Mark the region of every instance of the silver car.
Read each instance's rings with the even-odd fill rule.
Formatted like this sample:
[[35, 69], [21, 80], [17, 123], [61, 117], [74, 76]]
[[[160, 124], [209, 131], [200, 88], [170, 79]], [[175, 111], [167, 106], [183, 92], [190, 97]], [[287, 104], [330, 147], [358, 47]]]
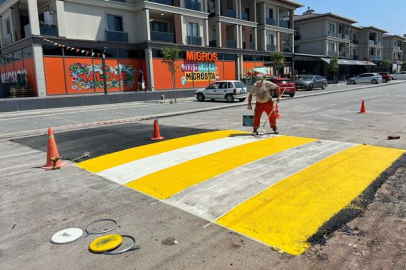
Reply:
[[365, 74], [361, 74], [358, 76], [350, 78], [348, 81], [349, 84], [366, 83], [370, 83], [375, 84], [382, 83], [382, 76], [377, 73], [363, 73]]
[[327, 81], [324, 77], [317, 75], [309, 75], [305, 76], [296, 81], [295, 84], [297, 89], [302, 89], [311, 90], [314, 88], [318, 88], [325, 89], [327, 86]]
[[232, 102], [236, 99], [242, 102], [246, 99], [247, 95], [247, 87], [243, 82], [239, 81], [227, 80], [222, 81], [217, 81], [211, 84], [207, 87], [196, 91], [195, 94], [198, 101], [203, 101], [206, 99], [216, 100], [217, 99], [225, 100], [228, 102]]
[[394, 80], [406, 80], [406, 71], [399, 71], [401, 72], [397, 73], [391, 75]]

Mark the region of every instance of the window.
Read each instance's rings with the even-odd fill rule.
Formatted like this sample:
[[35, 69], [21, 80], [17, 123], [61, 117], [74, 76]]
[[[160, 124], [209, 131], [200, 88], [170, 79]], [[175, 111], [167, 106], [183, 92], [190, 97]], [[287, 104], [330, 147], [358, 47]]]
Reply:
[[123, 28], [122, 17], [113, 15], [107, 15], [107, 28], [110, 32], [111, 31], [123, 32]]
[[220, 84], [218, 88], [221, 89], [227, 89], [227, 82], [224, 82], [220, 83]]
[[358, 40], [357, 37], [357, 35], [355, 34], [353, 34], [353, 40]]
[[335, 31], [335, 25], [330, 23], [329, 24], [329, 31], [334, 33]]
[[294, 52], [296, 53], [300, 53], [300, 46], [294, 46]]
[[6, 34], [10, 34], [11, 32], [11, 30], [10, 19], [6, 19]]
[[215, 82], [217, 83], [214, 83], [208, 86], [207, 89], [217, 89], [219, 84], [220, 83]]
[[268, 34], [268, 44], [270, 45], [274, 45], [274, 35], [272, 34]]
[[295, 27], [294, 31], [295, 29], [295, 34], [296, 36], [300, 35], [300, 27]]
[[329, 43], [329, 47], [328, 45], [329, 51], [335, 51], [335, 44], [333, 43]]
[[165, 22], [153, 21], [152, 20], [150, 24], [151, 30], [151, 31], [160, 32], [168, 32], [168, 24]]
[[199, 37], [199, 27], [198, 23], [193, 23], [189, 22], [188, 25], [188, 35], [194, 37]]
[[323, 80], [324, 78], [320, 76], [316, 76], [316, 78], [314, 79], [319, 80]]
[[273, 9], [269, 8], [267, 8], [267, 18], [273, 19], [274, 18], [273, 13]]
[[379, 36], [377, 36], [377, 42], [380, 43], [381, 41], [381, 37]]

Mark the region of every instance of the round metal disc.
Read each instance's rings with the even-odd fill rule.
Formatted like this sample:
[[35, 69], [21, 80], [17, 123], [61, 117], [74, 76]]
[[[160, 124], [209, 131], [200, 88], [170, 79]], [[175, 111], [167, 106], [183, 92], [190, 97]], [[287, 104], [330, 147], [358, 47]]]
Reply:
[[110, 251], [116, 248], [122, 244], [123, 238], [121, 235], [115, 234], [110, 234], [112, 235], [107, 235], [100, 237], [96, 239], [89, 245], [89, 249], [91, 252], [98, 253], [102, 253], [108, 251]]
[[58, 244], [63, 244], [67, 243], [72, 242], [80, 238], [83, 234], [83, 230], [79, 228], [69, 228], [60, 231], [56, 233], [52, 236], [50, 241], [53, 243]]

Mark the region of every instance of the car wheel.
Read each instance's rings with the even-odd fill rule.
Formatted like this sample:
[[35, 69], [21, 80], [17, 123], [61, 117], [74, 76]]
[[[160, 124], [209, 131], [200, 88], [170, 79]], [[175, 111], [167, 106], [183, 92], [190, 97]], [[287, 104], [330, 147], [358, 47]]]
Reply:
[[240, 102], [244, 102], [246, 98], [240, 98], [239, 100]]
[[205, 100], [205, 98], [203, 94], [201, 93], [200, 92], [197, 96], [197, 100], [201, 102]]
[[370, 82], [373, 84], [377, 84], [378, 82], [378, 81], [374, 79]]
[[309, 85], [308, 89], [310, 92], [313, 88], [313, 84], [312, 84], [310, 85]]
[[382, 79], [383, 84], [384, 83], [387, 83], [389, 81], [386, 79]]
[[351, 79], [350, 84], [356, 84], [354, 80], [352, 80]]
[[293, 98], [295, 95], [295, 93], [291, 93], [291, 94], [288, 95]]
[[323, 90], [326, 89], [326, 84], [323, 84], [322, 87]]
[[230, 103], [234, 101], [234, 96], [230, 94], [226, 95], [225, 99], [226, 97], [226, 102]]

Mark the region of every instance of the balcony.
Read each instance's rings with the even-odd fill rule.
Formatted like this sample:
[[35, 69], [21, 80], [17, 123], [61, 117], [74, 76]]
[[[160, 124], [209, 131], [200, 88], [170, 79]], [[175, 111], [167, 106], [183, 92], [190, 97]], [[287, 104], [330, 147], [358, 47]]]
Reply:
[[342, 39], [343, 38], [343, 34], [342, 33], [338, 33], [337, 37]]
[[348, 40], [350, 39], [350, 36], [349, 35], [345, 35], [345, 39]]
[[187, 36], [187, 41], [188, 45], [194, 45], [201, 46], [202, 44], [202, 37], [191, 36]]
[[270, 18], [266, 18], [266, 24], [269, 25], [276, 25], [276, 21], [274, 19]]
[[251, 50], [255, 50], [255, 43], [254, 42], [250, 42], [250, 48]]
[[249, 14], [247, 13], [242, 13], [241, 15], [241, 19], [244, 20], [249, 21]]
[[151, 40], [154, 41], [159, 41], [163, 42], [174, 43], [174, 35], [173, 33], [165, 32], [152, 31], [150, 32], [151, 36]]
[[268, 44], [267, 47], [267, 51], [275, 52], [276, 50], [276, 45], [270, 44]]
[[301, 35], [294, 35], [294, 40], [300, 40], [301, 39]]
[[375, 45], [380, 46], [381, 46], [381, 42], [375, 42]]
[[234, 40], [227, 40], [226, 43], [226, 47], [229, 48], [236, 48], [237, 42]]
[[58, 29], [56, 25], [40, 25], [40, 34], [44, 36], [58, 36]]
[[359, 41], [357, 40], [352, 40], [352, 43], [355, 44], [359, 44]]
[[148, 0], [149, 2], [153, 2], [161, 4], [169, 5], [173, 5], [173, 0]]
[[358, 60], [358, 55], [353, 55], [352, 58], [354, 60]]
[[215, 40], [210, 40], [209, 42], [209, 46], [212, 47], [217, 47], [217, 41]]
[[339, 55], [340, 57], [344, 57], [345, 56], [345, 52], [339, 51]]
[[201, 11], [201, 3], [196, 1], [190, 0], [185, 0], [185, 8], [188, 9], [199, 11]]
[[382, 56], [378, 55], [376, 58], [376, 60], [382, 60]]
[[292, 48], [290, 44], [284, 44], [283, 47], [283, 52], [292, 52]]
[[328, 56], [332, 57], [336, 55], [336, 52], [334, 51], [328, 51]]
[[375, 41], [373, 40], [369, 40], [369, 45], [375, 45]]
[[236, 14], [235, 10], [227, 9], [227, 16], [226, 14], [227, 17], [236, 18]]
[[289, 28], [289, 22], [288, 21], [284, 21], [280, 20], [279, 25], [280, 27]]
[[328, 36], [335, 37], [336, 37], [336, 33], [331, 31], [328, 31]]
[[377, 60], [377, 56], [375, 55], [370, 55], [370, 60]]
[[128, 33], [124, 32], [114, 31], [106, 30], [106, 39], [107, 41], [122, 42], [128, 42]]

